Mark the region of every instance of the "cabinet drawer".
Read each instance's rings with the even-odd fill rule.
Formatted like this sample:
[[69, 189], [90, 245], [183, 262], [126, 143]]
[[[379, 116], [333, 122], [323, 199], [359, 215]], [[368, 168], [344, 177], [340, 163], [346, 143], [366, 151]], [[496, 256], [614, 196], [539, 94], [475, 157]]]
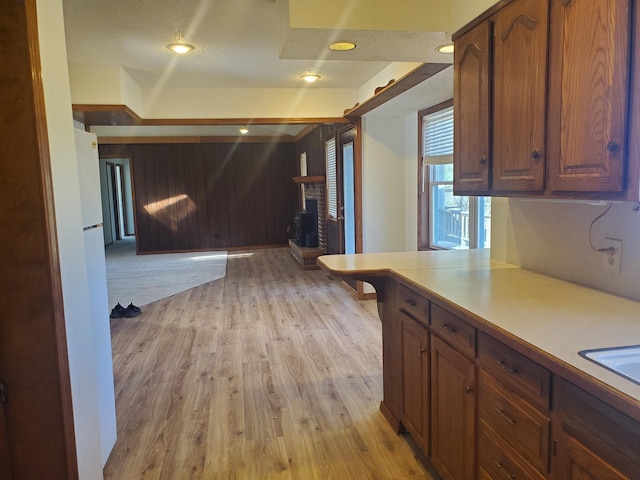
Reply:
[[476, 329], [463, 320], [448, 311], [437, 305], [431, 303], [431, 317], [432, 333], [437, 335], [457, 350], [467, 356], [474, 358], [476, 351]]
[[535, 408], [517, 396], [508, 393], [488, 374], [481, 372], [479, 386], [479, 418], [488, 425], [521, 456], [542, 473], [547, 473], [549, 462], [549, 443], [550, 419]]
[[532, 360], [481, 332], [478, 342], [478, 355], [480, 367], [491, 374], [507, 386], [509, 390], [514, 390], [535, 405], [546, 411], [550, 405], [550, 380], [551, 376], [549, 371]]
[[495, 480], [513, 479], [534, 480], [543, 480], [545, 477], [537, 473], [529, 466], [516, 456], [507, 452], [508, 447], [504, 446], [502, 441], [496, 437], [484, 423], [480, 422], [479, 428], [478, 445], [478, 468], [479, 472], [478, 477], [482, 479]]
[[428, 316], [428, 306], [429, 302], [423, 297], [409, 288], [403, 285], [399, 285], [399, 301], [398, 308], [410, 314], [415, 318], [427, 324], [429, 323]]

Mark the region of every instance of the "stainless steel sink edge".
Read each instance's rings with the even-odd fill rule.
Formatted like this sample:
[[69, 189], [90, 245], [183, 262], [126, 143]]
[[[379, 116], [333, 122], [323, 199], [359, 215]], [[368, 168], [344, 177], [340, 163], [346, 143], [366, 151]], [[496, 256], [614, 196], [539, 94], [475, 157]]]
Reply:
[[593, 358], [589, 357], [590, 354], [596, 354], [600, 352], [613, 353], [611, 352], [636, 349], [640, 349], [640, 345], [629, 345], [625, 346], [620, 346], [600, 348], [590, 349], [586, 349], [578, 352], [579, 355], [589, 361], [618, 375], [635, 384], [640, 385], [640, 379], [633, 378], [626, 374], [619, 371], [612, 367]]

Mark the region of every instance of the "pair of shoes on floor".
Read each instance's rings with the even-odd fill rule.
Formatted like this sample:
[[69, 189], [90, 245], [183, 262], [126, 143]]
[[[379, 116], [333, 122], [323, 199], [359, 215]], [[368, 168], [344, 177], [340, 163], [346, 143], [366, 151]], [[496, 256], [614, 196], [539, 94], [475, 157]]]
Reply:
[[110, 318], [131, 318], [136, 316], [141, 313], [141, 309], [131, 303], [126, 308], [121, 306], [119, 302], [111, 311]]

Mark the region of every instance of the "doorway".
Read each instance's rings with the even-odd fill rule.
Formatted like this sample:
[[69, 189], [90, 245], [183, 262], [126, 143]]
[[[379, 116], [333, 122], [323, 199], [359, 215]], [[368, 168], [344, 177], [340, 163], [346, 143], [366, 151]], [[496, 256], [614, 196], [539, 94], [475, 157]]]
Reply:
[[[362, 204], [361, 167], [360, 122], [339, 130], [336, 136], [325, 142], [327, 164], [326, 168], [327, 196], [328, 201], [327, 232], [327, 254], [350, 254], [362, 252]], [[364, 290], [361, 282], [347, 281], [358, 293], [359, 298], [364, 298]]]
[[100, 169], [103, 219], [104, 227], [105, 246], [135, 234], [135, 226], [133, 208], [133, 199], [129, 158], [100, 158]]
[[361, 165], [359, 135], [359, 124], [349, 126], [337, 132], [336, 136], [325, 140], [327, 196], [328, 205], [327, 212], [327, 254], [358, 253], [362, 251], [361, 226]]

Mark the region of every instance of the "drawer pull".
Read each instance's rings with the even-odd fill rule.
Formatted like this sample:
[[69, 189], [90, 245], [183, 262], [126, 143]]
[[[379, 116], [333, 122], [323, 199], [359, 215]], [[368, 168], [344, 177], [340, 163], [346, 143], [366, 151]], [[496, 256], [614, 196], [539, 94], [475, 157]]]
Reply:
[[405, 301], [409, 306], [414, 307], [418, 304], [417, 303], [415, 300], [411, 299], [406, 299]]
[[455, 334], [456, 333], [456, 329], [452, 327], [447, 324], [442, 324], [442, 328], [447, 331], [447, 332], [451, 334]]
[[508, 373], [512, 375], [514, 375], [518, 373], [518, 370], [514, 369], [511, 368], [506, 365], [505, 361], [501, 360], [496, 360], [496, 363], [501, 367]]
[[495, 411], [501, 416], [510, 424], [512, 425], [516, 423], [517, 422], [504, 413], [504, 410], [501, 408], [496, 408]]
[[500, 462], [496, 460], [494, 462], [496, 466], [505, 476], [507, 478], [512, 480], [516, 480], [517, 478], [517, 476], [515, 475], [509, 474], [504, 468], [501, 462]]

